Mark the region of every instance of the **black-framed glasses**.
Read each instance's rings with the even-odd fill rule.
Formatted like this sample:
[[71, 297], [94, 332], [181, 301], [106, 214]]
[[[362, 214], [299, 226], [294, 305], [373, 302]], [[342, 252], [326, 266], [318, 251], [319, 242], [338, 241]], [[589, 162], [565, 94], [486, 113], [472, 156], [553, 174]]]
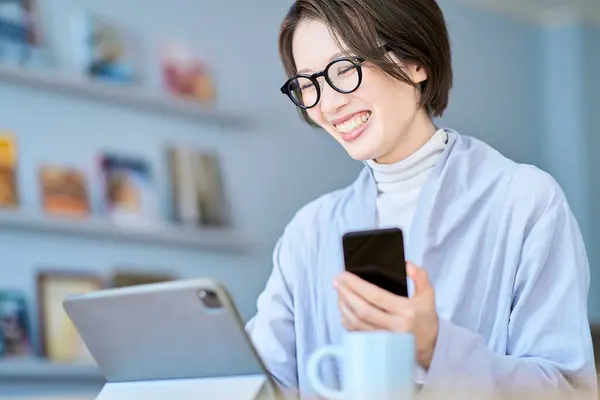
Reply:
[[335, 90], [340, 93], [347, 94], [351, 93], [358, 89], [362, 81], [362, 70], [361, 65], [365, 60], [359, 57], [345, 57], [336, 59], [327, 64], [323, 71], [317, 72], [313, 74], [300, 74], [288, 79], [280, 89], [282, 93], [288, 96], [295, 105], [303, 109], [308, 109], [313, 107], [319, 102], [321, 95], [321, 86], [318, 80], [319, 77], [324, 77], [325, 81]]

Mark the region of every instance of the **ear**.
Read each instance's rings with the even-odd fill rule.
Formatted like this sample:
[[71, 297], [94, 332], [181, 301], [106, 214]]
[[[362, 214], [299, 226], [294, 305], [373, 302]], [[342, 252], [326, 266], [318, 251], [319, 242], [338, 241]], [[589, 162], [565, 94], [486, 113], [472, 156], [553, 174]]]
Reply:
[[415, 84], [419, 84], [427, 80], [428, 78], [425, 68], [419, 65], [410, 65], [409, 68], [410, 75], [412, 79]]

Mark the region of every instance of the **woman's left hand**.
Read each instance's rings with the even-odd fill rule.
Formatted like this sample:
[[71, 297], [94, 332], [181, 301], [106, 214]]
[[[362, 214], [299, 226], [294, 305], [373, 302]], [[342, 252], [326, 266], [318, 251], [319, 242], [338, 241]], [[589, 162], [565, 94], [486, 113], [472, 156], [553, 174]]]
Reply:
[[407, 262], [407, 273], [409, 278], [413, 280], [415, 286], [414, 295], [409, 298], [393, 294], [370, 283], [349, 272], [344, 272], [337, 277], [334, 283], [339, 294], [338, 301], [342, 318], [342, 323], [346, 329], [351, 331], [372, 330], [384, 330], [398, 332], [409, 332], [413, 334], [416, 342], [417, 360], [423, 368], [428, 369], [432, 359], [438, 333], [439, 322], [435, 307], [435, 294], [425, 270]]

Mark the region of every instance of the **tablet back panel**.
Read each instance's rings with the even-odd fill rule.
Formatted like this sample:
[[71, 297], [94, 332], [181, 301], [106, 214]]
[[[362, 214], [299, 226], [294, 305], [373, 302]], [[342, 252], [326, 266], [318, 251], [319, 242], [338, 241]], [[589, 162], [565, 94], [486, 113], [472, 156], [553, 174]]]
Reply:
[[[224, 289], [211, 280], [195, 279], [105, 290], [98, 292], [73, 296], [65, 300], [64, 307], [108, 382], [118, 382], [251, 375], [268, 375], [248, 337], [230, 298]], [[216, 308], [206, 307], [199, 295], [207, 290], [217, 295], [222, 307]]]

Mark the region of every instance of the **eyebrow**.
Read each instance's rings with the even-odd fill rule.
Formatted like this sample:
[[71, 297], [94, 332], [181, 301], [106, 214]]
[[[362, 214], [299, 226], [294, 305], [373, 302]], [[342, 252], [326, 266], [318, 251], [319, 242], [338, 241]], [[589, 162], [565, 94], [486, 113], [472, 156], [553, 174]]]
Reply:
[[[327, 62], [329, 62], [345, 54], [346, 53], [339, 51], [341, 52], [337, 52], [330, 57]], [[307, 68], [296, 71], [298, 74], [302, 74], [309, 73], [310, 71], [310, 69], [305, 69]]]

